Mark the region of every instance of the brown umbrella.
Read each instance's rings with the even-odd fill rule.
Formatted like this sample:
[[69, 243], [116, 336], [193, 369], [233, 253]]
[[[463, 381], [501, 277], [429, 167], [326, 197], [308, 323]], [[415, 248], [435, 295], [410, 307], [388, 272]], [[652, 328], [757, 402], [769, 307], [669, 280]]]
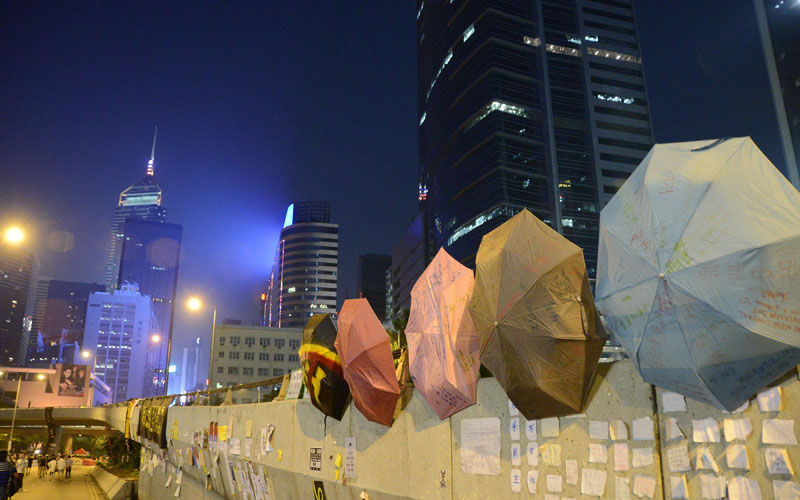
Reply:
[[483, 237], [476, 259], [476, 279], [469, 310], [481, 339], [481, 362], [492, 372], [511, 400], [528, 420], [577, 413], [582, 410], [589, 392], [597, 363], [607, 338], [595, 309], [581, 249], [550, 228], [527, 210], [523, 211]]
[[338, 326], [339, 332], [335, 342], [335, 347], [342, 361], [344, 378], [348, 382], [355, 406], [367, 419], [387, 426], [391, 426], [396, 405], [400, 395], [400, 391], [395, 372], [389, 337], [366, 299], [348, 299], [344, 304], [339, 314]]

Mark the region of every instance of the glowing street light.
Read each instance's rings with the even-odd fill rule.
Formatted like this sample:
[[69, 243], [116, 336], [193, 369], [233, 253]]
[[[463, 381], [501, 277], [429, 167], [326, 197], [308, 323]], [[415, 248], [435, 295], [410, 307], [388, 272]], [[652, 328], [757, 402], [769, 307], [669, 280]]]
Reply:
[[187, 302], [187, 308], [193, 311], [197, 311], [200, 310], [202, 306], [202, 302], [199, 298], [195, 297], [191, 297]]
[[45, 375], [43, 374], [38, 374], [37, 377], [38, 380], [43, 380], [45, 379]]
[[83, 350], [81, 353], [81, 355], [84, 359], [88, 359], [91, 355], [91, 353], [87, 350]]
[[7, 228], [5, 232], [5, 242], [12, 244], [19, 244], [24, 240], [25, 236], [24, 231], [20, 227], [16, 226], [12, 226]]
[[157, 334], [155, 334], [151, 336], [151, 341], [155, 343], [161, 342], [160, 341], [161, 339], [159, 335]]

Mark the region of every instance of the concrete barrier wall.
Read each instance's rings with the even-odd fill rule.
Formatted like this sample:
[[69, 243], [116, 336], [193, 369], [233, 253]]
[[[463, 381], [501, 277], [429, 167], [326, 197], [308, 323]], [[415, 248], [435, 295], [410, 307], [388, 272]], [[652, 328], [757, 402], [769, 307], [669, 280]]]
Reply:
[[136, 479], [125, 479], [117, 477], [99, 466], [94, 466], [89, 473], [109, 500], [126, 500], [132, 498], [136, 498]]
[[[691, 420], [711, 415], [722, 425], [724, 413], [688, 399], [685, 413], [664, 413], [660, 411], [661, 393], [642, 381], [629, 360], [601, 366], [585, 414], [560, 419], [558, 437], [546, 438], [541, 435], [541, 421], [537, 425], [537, 441], [540, 447], [539, 466], [528, 466], [525, 454], [527, 441], [524, 426], [520, 434], [521, 466], [512, 466], [510, 454], [512, 446], [508, 398], [493, 378], [480, 380], [477, 404], [441, 422], [417, 391], [391, 429], [368, 421], [351, 405], [341, 422], [325, 417], [306, 400], [221, 407], [174, 407], [169, 410], [167, 428], [171, 432], [177, 424], [177, 436], [164, 453], [151, 443], [145, 443], [138, 495], [143, 500], [174, 499], [178, 467], [183, 467], [180, 498], [245, 500], [244, 492], [229, 487], [223, 453], [217, 462], [208, 449], [202, 449], [207, 472], [211, 473], [213, 490], [205, 490], [205, 472], [191, 465], [191, 432], [204, 430], [212, 420], [224, 426], [233, 421], [232, 437], [241, 441], [241, 455], [227, 455], [235, 469], [245, 467], [248, 460], [256, 473], [263, 470], [271, 500], [315, 498], [315, 480], [323, 486], [326, 498], [341, 499], [446, 499], [541, 498], [550, 493], [562, 498], [598, 498], [581, 495], [581, 475], [584, 468], [606, 471], [603, 499], [618, 499], [616, 487], [626, 485], [631, 499], [637, 475], [646, 482], [654, 481], [653, 498], [671, 498], [667, 450], [681, 441], [665, 442], [665, 417], [676, 417], [691, 452], [698, 446], [691, 442]], [[463, 473], [461, 461], [461, 429], [464, 419], [498, 417], [501, 429], [501, 473], [495, 476]], [[793, 375], [783, 382], [783, 412], [763, 415], [754, 404], [743, 414], [752, 420], [753, 431], [748, 440], [751, 470], [737, 473], [757, 480], [764, 498], [772, 498], [771, 476], [767, 476], [760, 437], [763, 417], [795, 418], [800, 410], [800, 384]], [[623, 420], [628, 435], [626, 440], [589, 439], [590, 421], [606, 422]], [[348, 437], [356, 437], [356, 478], [344, 478], [344, 466], [336, 468], [337, 455], [345, 456], [345, 442]], [[653, 420], [654, 435], [652, 440], [633, 440], [632, 420], [647, 417]], [[274, 451], [262, 456], [258, 451], [261, 429], [276, 426], [271, 443]], [[718, 464], [728, 478], [734, 475], [725, 462], [725, 437], [711, 447]], [[615, 471], [614, 444], [627, 444], [628, 471]], [[607, 446], [607, 463], [589, 463], [589, 443]], [[633, 468], [633, 448], [652, 450], [653, 463]], [[690, 498], [701, 498], [698, 474], [692, 461], [692, 472], [685, 473], [690, 489]], [[559, 465], [547, 465], [541, 455], [546, 447], [560, 446]], [[528, 470], [538, 470], [539, 482], [536, 495], [529, 493], [525, 483]], [[578, 484], [567, 484], [566, 460], [577, 460]], [[322, 448], [321, 471], [310, 470], [310, 449]], [[522, 480], [521, 493], [511, 493], [511, 470], [519, 470]], [[561, 476], [562, 492], [547, 491], [547, 476]], [[252, 456], [245, 457], [248, 421], [252, 421]], [[800, 464], [800, 449], [786, 445], [794, 465]]]

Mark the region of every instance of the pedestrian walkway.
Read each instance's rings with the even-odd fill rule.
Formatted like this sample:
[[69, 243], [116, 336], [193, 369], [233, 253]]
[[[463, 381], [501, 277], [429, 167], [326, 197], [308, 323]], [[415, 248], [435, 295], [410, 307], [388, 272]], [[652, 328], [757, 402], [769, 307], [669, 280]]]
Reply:
[[92, 500], [98, 500], [103, 498], [102, 493], [88, 474], [92, 467], [76, 465], [72, 467], [72, 478], [69, 482], [62, 479], [50, 481], [48, 476], [38, 479], [35, 467], [30, 475], [25, 476], [23, 487], [23, 491], [14, 495], [13, 500], [65, 500], [69, 499]]

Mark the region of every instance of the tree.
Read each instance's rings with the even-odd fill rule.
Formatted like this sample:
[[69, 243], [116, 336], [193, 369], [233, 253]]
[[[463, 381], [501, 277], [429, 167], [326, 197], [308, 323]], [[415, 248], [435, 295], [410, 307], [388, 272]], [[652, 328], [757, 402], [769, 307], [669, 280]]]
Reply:
[[392, 321], [392, 328], [387, 330], [387, 333], [391, 340], [391, 346], [393, 351], [401, 350], [407, 348], [407, 343], [405, 331], [407, 324], [410, 312], [409, 308], [403, 308]]

